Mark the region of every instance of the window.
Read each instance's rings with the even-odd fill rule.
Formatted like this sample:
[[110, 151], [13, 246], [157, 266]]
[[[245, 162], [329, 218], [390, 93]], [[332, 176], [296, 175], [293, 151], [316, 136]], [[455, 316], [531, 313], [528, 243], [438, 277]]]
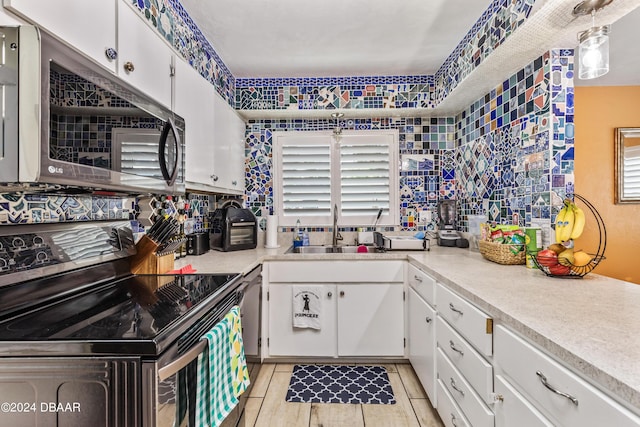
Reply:
[[624, 174], [624, 181], [623, 192], [625, 196], [635, 199], [640, 198], [640, 145], [624, 147], [624, 158], [623, 162]]
[[372, 225], [380, 209], [384, 212], [377, 224], [384, 225], [397, 225], [398, 205], [398, 131], [345, 131], [338, 137], [329, 132], [274, 132], [274, 206], [280, 225], [293, 226], [298, 218], [303, 225], [333, 225], [333, 206], [337, 207], [339, 225]]

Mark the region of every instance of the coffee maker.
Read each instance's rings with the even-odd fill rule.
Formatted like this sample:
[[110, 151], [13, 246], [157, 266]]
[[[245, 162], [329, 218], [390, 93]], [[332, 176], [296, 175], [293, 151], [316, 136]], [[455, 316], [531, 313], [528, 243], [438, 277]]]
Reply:
[[457, 205], [456, 200], [439, 200], [437, 210], [439, 219], [437, 237], [437, 245], [442, 246], [455, 247], [457, 240], [462, 237], [456, 229], [456, 209]]

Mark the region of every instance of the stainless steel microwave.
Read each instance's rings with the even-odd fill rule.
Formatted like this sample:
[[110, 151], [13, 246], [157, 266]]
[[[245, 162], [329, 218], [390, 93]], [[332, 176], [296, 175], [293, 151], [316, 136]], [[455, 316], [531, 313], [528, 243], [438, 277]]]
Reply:
[[87, 58], [35, 27], [26, 25], [17, 27], [0, 27], [0, 93], [4, 102], [1, 107], [3, 116], [0, 145], [0, 190], [9, 191], [27, 188], [45, 190], [70, 187], [133, 194], [179, 194], [185, 191], [184, 174], [184, 120]]

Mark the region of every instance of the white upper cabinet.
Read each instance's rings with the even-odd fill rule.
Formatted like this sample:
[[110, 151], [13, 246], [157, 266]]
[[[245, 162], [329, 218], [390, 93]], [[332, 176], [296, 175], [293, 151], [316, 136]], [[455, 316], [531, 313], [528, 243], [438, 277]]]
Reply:
[[[3, 4], [5, 8], [19, 15], [28, 21], [46, 30], [71, 46], [87, 55], [100, 64], [113, 72], [116, 71], [117, 61], [106, 56], [106, 50], [111, 49], [117, 52], [116, 37], [116, 22], [117, 16], [115, 0], [88, 1], [84, 0], [58, 0], [54, 1], [32, 0], [4, 0]], [[119, 8], [125, 5], [120, 3]]]
[[172, 96], [171, 82], [174, 53], [172, 49], [161, 37], [157, 32], [146, 23], [140, 13], [129, 6], [124, 2], [118, 2], [118, 75], [124, 80], [170, 109]]
[[4, 0], [4, 7], [17, 14], [61, 40], [119, 76], [136, 88], [170, 109], [172, 98], [171, 81], [174, 51], [155, 29], [151, 28], [142, 15], [124, 0], [103, 0], [99, 1], [71, 0], [44, 1], [40, 0]]
[[221, 188], [225, 193], [236, 194], [243, 194], [244, 190], [245, 162], [245, 137], [246, 127], [244, 121], [239, 115], [221, 96], [216, 93], [214, 99], [214, 120], [213, 124], [214, 144], [214, 161], [213, 174], [216, 181], [216, 186]]
[[186, 161], [186, 185], [189, 190], [196, 191], [208, 191], [217, 184], [213, 179], [214, 145], [211, 125], [214, 119], [214, 110], [215, 88], [203, 77], [185, 61], [177, 59], [175, 65], [174, 88], [174, 111], [185, 119]]

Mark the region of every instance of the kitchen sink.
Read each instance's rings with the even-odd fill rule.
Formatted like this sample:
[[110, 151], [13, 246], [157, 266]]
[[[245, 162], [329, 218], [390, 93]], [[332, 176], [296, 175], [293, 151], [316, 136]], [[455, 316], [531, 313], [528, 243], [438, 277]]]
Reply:
[[[336, 246], [330, 245], [312, 245], [308, 246], [292, 247], [286, 253], [309, 254], [332, 253], [358, 253], [358, 246], [340, 245]], [[368, 247], [368, 253], [375, 252], [375, 249], [371, 247]]]

